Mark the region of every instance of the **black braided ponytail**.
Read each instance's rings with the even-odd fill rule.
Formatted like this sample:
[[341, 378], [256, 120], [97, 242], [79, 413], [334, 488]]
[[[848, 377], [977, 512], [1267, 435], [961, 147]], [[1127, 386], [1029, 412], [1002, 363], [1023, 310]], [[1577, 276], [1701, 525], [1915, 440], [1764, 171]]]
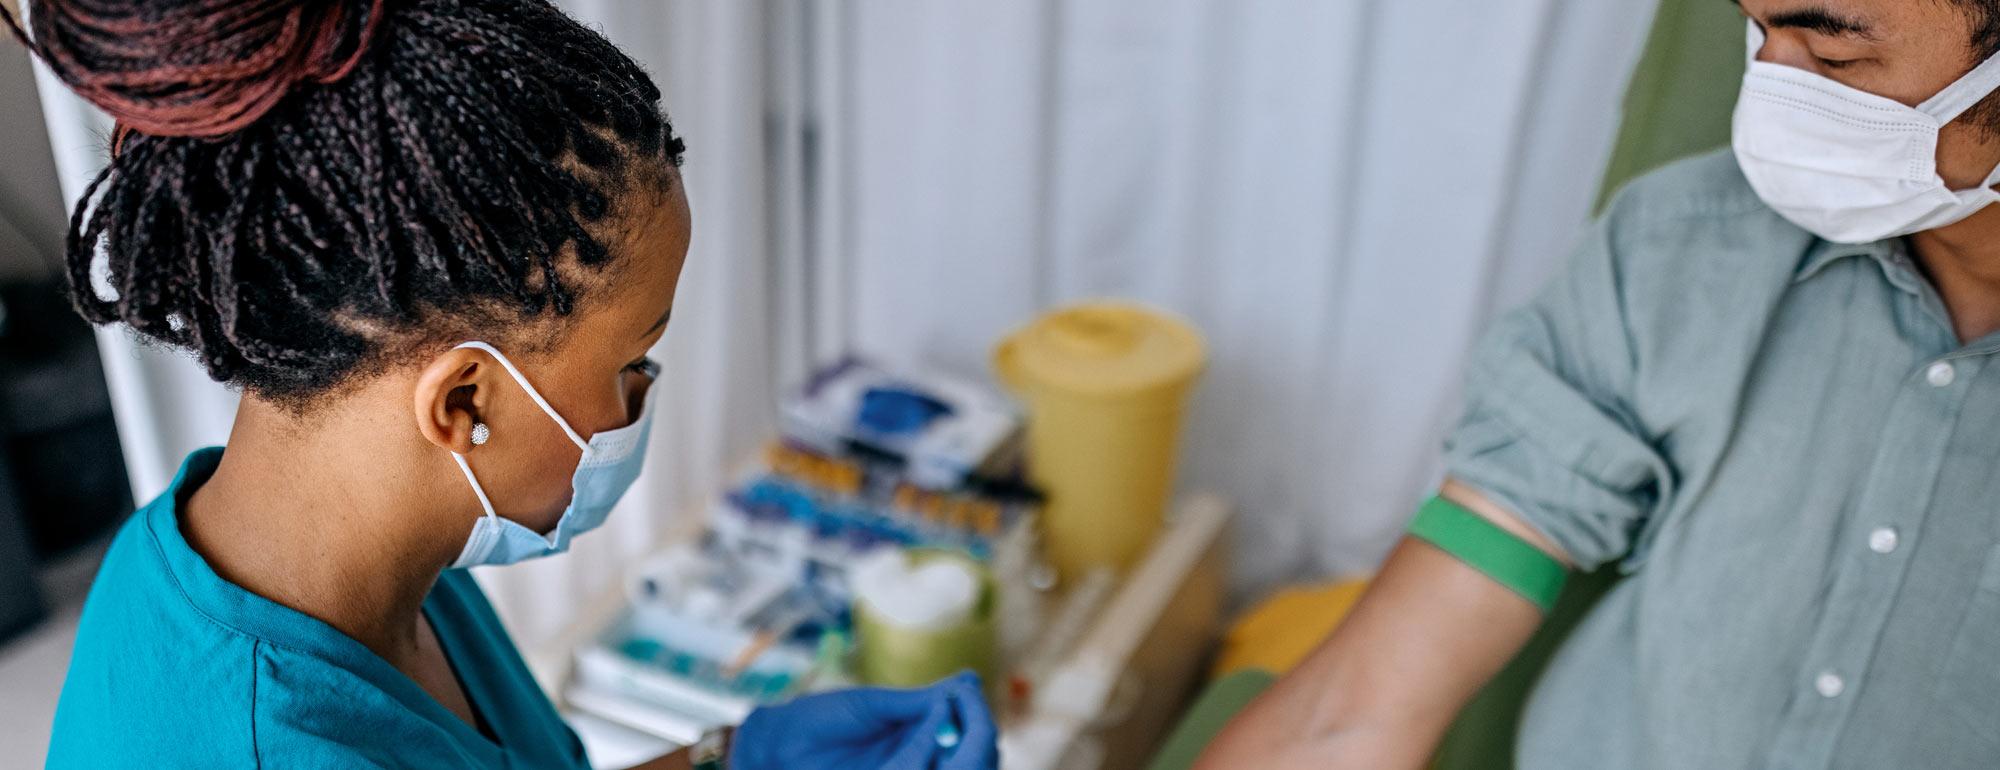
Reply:
[[125, 323], [143, 335], [191, 351], [213, 378], [297, 409], [360, 373], [379, 370], [419, 346], [570, 315], [599, 281], [622, 202], [633, 192], [662, 193], [684, 149], [659, 109], [659, 91], [638, 65], [602, 37], [542, 0], [31, 0], [33, 36], [22, 37], [65, 82], [120, 121], [112, 159], [74, 211], [67, 250], [72, 301], [87, 320]]

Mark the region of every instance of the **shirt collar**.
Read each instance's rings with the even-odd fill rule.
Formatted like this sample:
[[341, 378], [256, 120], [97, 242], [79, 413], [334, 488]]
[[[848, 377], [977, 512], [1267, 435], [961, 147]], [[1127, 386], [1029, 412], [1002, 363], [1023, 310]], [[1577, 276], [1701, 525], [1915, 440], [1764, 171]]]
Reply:
[[1801, 282], [1814, 276], [1831, 264], [1847, 257], [1869, 257], [1879, 267], [1886, 281], [1893, 286], [1909, 294], [1921, 297], [1929, 291], [1927, 279], [1923, 276], [1910, 254], [1906, 240], [1900, 237], [1861, 244], [1837, 244], [1816, 238], [1802, 260], [1794, 282]]
[[1858, 244], [1833, 243], [1816, 237], [1800, 263], [1794, 282], [1801, 282], [1816, 275], [1829, 265], [1842, 259], [1852, 257], [1868, 257], [1873, 259], [1892, 282], [1899, 273], [1909, 268], [1909, 259], [1905, 242], [1902, 238], [1893, 238]]

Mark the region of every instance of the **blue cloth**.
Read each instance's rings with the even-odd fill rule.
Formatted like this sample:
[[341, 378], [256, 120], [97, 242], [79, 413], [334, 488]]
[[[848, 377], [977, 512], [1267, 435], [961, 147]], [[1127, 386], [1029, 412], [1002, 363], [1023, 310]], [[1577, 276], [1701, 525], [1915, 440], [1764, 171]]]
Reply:
[[537, 685], [471, 575], [457, 569], [443, 573], [423, 608], [475, 709], [498, 742], [456, 717], [401, 672], [351, 638], [316, 619], [257, 596], [221, 578], [183, 538], [177, 512], [191, 493], [212, 474], [223, 452], [207, 448], [190, 456], [167, 492], [134, 515], [116, 536], [85, 605], [67, 681], [58, 707], [48, 761], [49, 768], [587, 768], [581, 744]]

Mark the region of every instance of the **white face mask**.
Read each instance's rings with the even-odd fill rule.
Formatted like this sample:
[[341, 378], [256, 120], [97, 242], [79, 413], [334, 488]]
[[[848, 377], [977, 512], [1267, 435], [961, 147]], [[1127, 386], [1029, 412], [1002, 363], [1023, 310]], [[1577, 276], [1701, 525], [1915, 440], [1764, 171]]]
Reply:
[[1953, 192], [1936, 172], [1938, 130], [2000, 86], [2000, 54], [1990, 58], [1915, 108], [1862, 91], [1808, 71], [1754, 59], [1765, 37], [1753, 21], [1748, 32], [1748, 65], [1733, 119], [1733, 149], [1743, 173], [1761, 198], [1785, 218], [1831, 242], [1862, 243], [1928, 230], [1958, 222], [2000, 198], [1991, 186], [2000, 181], [2000, 166], [1978, 188]]

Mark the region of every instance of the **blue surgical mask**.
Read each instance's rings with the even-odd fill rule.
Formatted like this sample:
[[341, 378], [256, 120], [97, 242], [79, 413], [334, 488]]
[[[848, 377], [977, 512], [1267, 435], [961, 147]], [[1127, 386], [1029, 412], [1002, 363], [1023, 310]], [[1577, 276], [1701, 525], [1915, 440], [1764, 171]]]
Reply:
[[546, 414], [558, 424], [583, 453], [572, 479], [572, 499], [554, 527], [546, 537], [512, 520], [499, 516], [461, 453], [452, 453], [484, 510], [452, 568], [508, 564], [564, 552], [575, 537], [604, 523], [614, 505], [640, 474], [648, 440], [656, 390], [649, 381], [637, 419], [626, 427], [598, 432], [585, 440], [561, 417], [506, 356], [487, 343], [472, 340], [456, 347], [482, 350], [493, 356]]

